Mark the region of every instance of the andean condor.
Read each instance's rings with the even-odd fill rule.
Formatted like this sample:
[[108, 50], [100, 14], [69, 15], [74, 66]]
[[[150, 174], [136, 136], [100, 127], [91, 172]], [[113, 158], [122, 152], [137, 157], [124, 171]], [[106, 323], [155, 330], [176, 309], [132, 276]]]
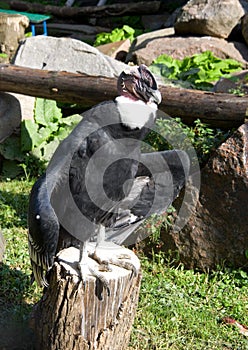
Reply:
[[154, 76], [144, 64], [138, 67], [133, 67], [127, 72], [122, 72], [118, 78], [117, 87], [119, 95], [114, 101], [108, 101], [97, 105], [83, 114], [83, 119], [63, 142], [59, 145], [52, 158], [44, 175], [37, 180], [31, 191], [29, 207], [29, 249], [34, 278], [40, 286], [48, 286], [47, 271], [52, 267], [58, 248], [58, 242], [62, 231], [66, 231], [81, 242], [81, 270], [87, 251], [87, 242], [91, 239], [96, 239], [98, 243], [105, 239], [120, 244], [132, 242], [132, 232], [146, 218], [152, 214], [165, 212], [167, 208], [178, 194], [184, 184], [189, 168], [189, 160], [186, 152], [177, 150], [141, 154], [142, 141], [150, 131], [155, 122], [158, 104], [162, 101]]

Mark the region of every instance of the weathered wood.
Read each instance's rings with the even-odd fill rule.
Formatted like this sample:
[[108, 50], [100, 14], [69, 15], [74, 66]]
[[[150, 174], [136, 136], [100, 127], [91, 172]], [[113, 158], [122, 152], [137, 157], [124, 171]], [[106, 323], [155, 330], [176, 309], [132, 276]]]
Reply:
[[199, 118], [203, 122], [208, 124], [213, 127], [228, 128], [238, 127], [243, 124], [246, 119], [248, 106], [248, 97], [243, 95], [243, 97], [225, 93], [219, 93], [209, 92], [179, 88], [174, 88], [167, 86], [161, 86], [160, 89], [163, 99], [160, 109], [172, 117], [180, 117], [185, 123], [190, 124], [195, 120]]
[[43, 5], [39, 3], [29, 3], [21, 1], [10, 1], [10, 5], [12, 9], [19, 11], [33, 12], [38, 13], [46, 14], [48, 13], [54, 16], [58, 17], [75, 19], [92, 16], [96, 18], [100, 18], [104, 16], [119, 16], [136, 15], [153, 14], [157, 13], [160, 9], [161, 3], [160, 1], [156, 1], [132, 3], [119, 3], [110, 5], [100, 6], [72, 7], [68, 7], [64, 6], [62, 7], [50, 5]]
[[[19, 93], [27, 95], [52, 99], [61, 102], [75, 103], [88, 107], [104, 101], [113, 99], [116, 95], [116, 79], [104, 77], [95, 77], [82, 74], [34, 69], [10, 65], [0, 65], [0, 91], [5, 91]], [[230, 94], [205, 92], [196, 90], [191, 90], [166, 86], [159, 86], [163, 99], [159, 109], [173, 117], [180, 117], [185, 123], [189, 123], [198, 118], [214, 127], [219, 127], [228, 128], [237, 127], [243, 124], [246, 116], [248, 105], [248, 98], [245, 96], [241, 97]]]
[[109, 242], [104, 247], [104, 256], [118, 254], [127, 254], [131, 257], [129, 261], [137, 268], [137, 274], [136, 276], [129, 270], [115, 266], [111, 264], [112, 272], [101, 272], [109, 282], [110, 294], [108, 297], [106, 290], [102, 286], [101, 282], [97, 281], [95, 277], [91, 276], [89, 272], [85, 271], [85, 286], [82, 282], [78, 275], [77, 264], [79, 253], [78, 249], [72, 247], [64, 250], [60, 253], [59, 260], [53, 267], [50, 278], [50, 286], [45, 292], [42, 298], [34, 308], [32, 313], [31, 322], [31, 327], [34, 331], [36, 338], [36, 350], [74, 350], [78, 349], [83, 350], [125, 350], [127, 349], [138, 300], [141, 277], [139, 260], [132, 251], [115, 245]]
[[0, 12], [0, 37], [1, 53], [7, 54], [11, 59], [19, 46], [19, 41], [25, 37], [25, 29], [29, 26], [29, 21], [26, 16], [15, 14], [9, 14]]

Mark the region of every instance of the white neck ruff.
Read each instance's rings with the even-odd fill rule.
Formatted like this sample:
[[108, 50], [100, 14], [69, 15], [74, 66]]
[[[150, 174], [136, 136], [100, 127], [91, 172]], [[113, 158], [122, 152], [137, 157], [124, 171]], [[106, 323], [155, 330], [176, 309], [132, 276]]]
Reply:
[[121, 122], [126, 126], [127, 126], [131, 129], [139, 128], [140, 130], [147, 123], [150, 118], [155, 119], [156, 115], [157, 106], [154, 102], [147, 104], [141, 100], [135, 101], [123, 96], [119, 96], [114, 100], [116, 100], [118, 109], [120, 113], [121, 118]]

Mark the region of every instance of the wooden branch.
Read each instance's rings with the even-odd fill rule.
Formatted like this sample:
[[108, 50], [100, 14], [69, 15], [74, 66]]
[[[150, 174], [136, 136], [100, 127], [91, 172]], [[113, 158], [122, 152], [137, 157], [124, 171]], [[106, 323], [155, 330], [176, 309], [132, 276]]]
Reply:
[[50, 5], [43, 5], [39, 3], [29, 3], [21, 1], [10, 1], [11, 9], [18, 11], [32, 12], [36, 13], [45, 14], [50, 14], [57, 17], [68, 18], [72, 18], [87, 17], [91, 16], [96, 18], [100, 18], [104, 16], [117, 16], [136, 15], [153, 14], [158, 13], [160, 8], [161, 2], [159, 1], [142, 2], [134, 3], [119, 3], [111, 5], [102, 6], [72, 7], [68, 7], [64, 6], [62, 7]]
[[85, 280], [84, 286], [77, 270], [77, 264], [79, 256], [78, 249], [71, 247], [60, 252], [58, 260], [51, 271], [49, 288], [45, 290], [43, 297], [34, 308], [31, 317], [31, 327], [34, 331], [36, 340], [35, 349], [46, 350], [72, 350], [76, 349], [87, 350], [102, 350], [106, 349], [121, 350], [126, 350], [128, 345], [138, 301], [141, 277], [139, 260], [132, 251], [105, 241], [104, 248], [97, 247], [97, 254], [104, 253], [106, 257], [124, 254], [130, 256], [129, 262], [133, 264], [137, 270], [136, 276], [129, 270], [111, 264], [112, 272], [100, 272], [109, 282], [110, 296], [106, 292], [101, 283], [87, 271], [87, 265], [84, 266]]
[[[113, 99], [117, 95], [116, 86], [116, 79], [112, 78], [91, 76], [66, 72], [40, 70], [11, 65], [0, 65], [0, 91], [20, 93], [27, 95], [52, 99], [61, 102], [75, 103], [88, 107], [104, 101]], [[159, 109], [173, 117], [180, 117], [186, 123], [191, 123], [198, 118], [214, 127], [219, 127], [228, 128], [237, 127], [244, 123], [248, 106], [248, 98], [245, 96], [241, 97], [230, 94], [205, 92], [196, 90], [191, 90], [166, 86], [161, 86], [160, 89], [163, 99]]]

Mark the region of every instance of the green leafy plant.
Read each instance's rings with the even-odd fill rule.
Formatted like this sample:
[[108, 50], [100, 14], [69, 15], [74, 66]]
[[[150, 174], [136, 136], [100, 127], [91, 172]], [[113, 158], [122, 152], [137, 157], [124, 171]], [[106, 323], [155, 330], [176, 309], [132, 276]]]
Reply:
[[128, 39], [132, 42], [137, 34], [137, 30], [134, 29], [127, 25], [123, 25], [123, 27], [121, 28], [116, 28], [109, 33], [105, 32], [104, 32], [97, 34], [94, 46], [97, 46], [113, 42], [116, 42], [121, 40]]
[[69, 117], [63, 118], [61, 111], [57, 106], [55, 101], [38, 98], [36, 100], [34, 115], [34, 120], [24, 120], [21, 124], [21, 131], [20, 135], [13, 135], [7, 139], [4, 143], [0, 144], [0, 154], [4, 157], [3, 168], [2, 172], [5, 176], [14, 177], [18, 175], [23, 170], [26, 176], [28, 176], [28, 170], [36, 175], [39, 170], [42, 170], [49, 160], [57, 147], [60, 141], [66, 137], [78, 123], [82, 119], [81, 115], [76, 114]]
[[196, 54], [191, 57], [186, 57], [182, 60], [174, 59], [170, 56], [163, 54], [156, 58], [150, 68], [153, 72], [158, 74], [167, 79], [173, 80], [177, 80], [189, 83], [193, 87], [204, 90], [209, 90], [213, 87], [212, 83], [222, 77], [229, 77], [231, 72], [232, 73], [242, 69], [242, 64], [232, 59], [222, 59], [215, 57], [211, 51], [205, 51], [204, 53]]
[[62, 118], [61, 110], [58, 108], [55, 101], [37, 98], [36, 101], [34, 117], [34, 120], [23, 120], [21, 128], [21, 150], [24, 152], [29, 152], [33, 155], [42, 160], [48, 161], [51, 157], [61, 140], [65, 138], [82, 118], [81, 116], [77, 114], [66, 118]]
[[[193, 146], [197, 154], [200, 165], [202, 165], [206, 162], [210, 155], [211, 151], [215, 149], [230, 135], [231, 131], [229, 130], [222, 130], [218, 128], [211, 128], [199, 119], [195, 120], [192, 126], [185, 125], [180, 118], [169, 119], [158, 119], [156, 125], [156, 129], [150, 132], [145, 141], [149, 145], [156, 151], [160, 151], [174, 148], [174, 144], [171, 144], [171, 140], [176, 140], [177, 144], [177, 147], [185, 150]], [[168, 135], [168, 138], [165, 136]]]
[[143, 225], [144, 230], [146, 231], [148, 236], [146, 240], [144, 241], [145, 245], [145, 250], [149, 250], [153, 251], [154, 249], [159, 251], [162, 247], [164, 244], [162, 240], [161, 239], [161, 230], [167, 230], [173, 225], [175, 216], [174, 215], [176, 211], [176, 210], [171, 204], [164, 214], [154, 214], [146, 220], [144, 224]]

